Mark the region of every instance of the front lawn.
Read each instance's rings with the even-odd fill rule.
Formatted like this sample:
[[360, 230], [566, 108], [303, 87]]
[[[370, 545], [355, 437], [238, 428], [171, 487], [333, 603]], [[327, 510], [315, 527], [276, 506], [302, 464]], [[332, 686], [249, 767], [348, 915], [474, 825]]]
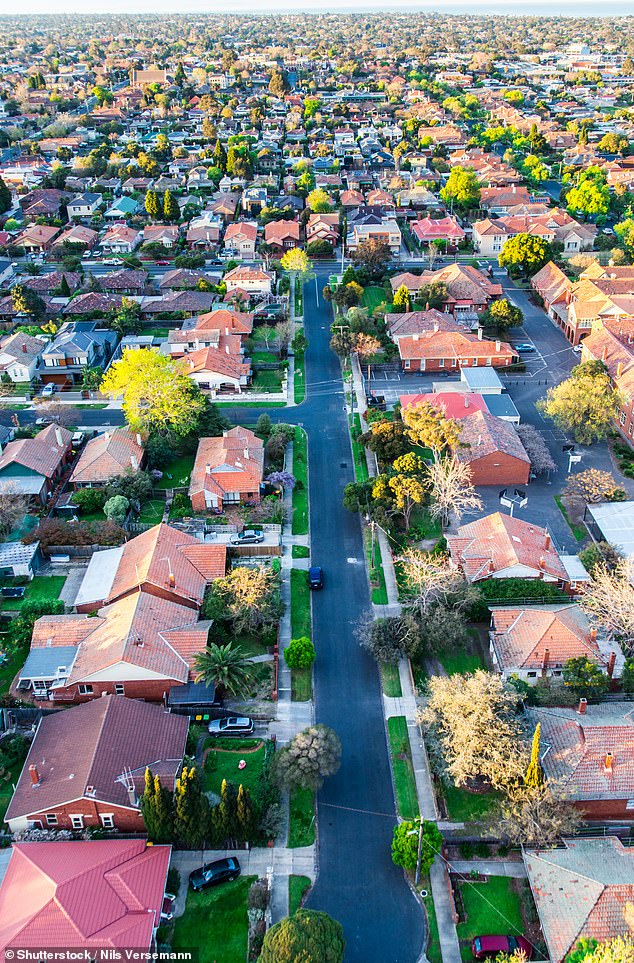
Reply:
[[307, 876], [293, 875], [289, 875], [289, 916], [292, 916], [300, 908], [303, 898], [312, 885], [310, 880]]
[[162, 467], [163, 476], [155, 485], [156, 489], [185, 488], [189, 486], [191, 473], [193, 468], [195, 458], [194, 454], [178, 455]]
[[[213, 748], [208, 752], [204, 766], [204, 791], [219, 795], [224, 778], [237, 786], [241, 784], [255, 796], [263, 769], [266, 757], [266, 744], [260, 740], [249, 740], [253, 745], [249, 748], [225, 749]], [[241, 770], [237, 767], [241, 760], [246, 761], [246, 766]]]
[[472, 960], [471, 941], [477, 935], [501, 933], [512, 935], [522, 935], [524, 930], [518, 881], [508, 877], [498, 876], [491, 876], [486, 883], [466, 881], [458, 885], [464, 907], [465, 921], [458, 924], [457, 929], [461, 947], [461, 955], [464, 960]]
[[[26, 601], [33, 602], [44, 602], [53, 601], [58, 599], [66, 580], [66, 576], [35, 576], [32, 581], [25, 585], [25, 595], [20, 599], [10, 599], [2, 598], [0, 604], [0, 610], [5, 611], [19, 610]], [[9, 586], [17, 584], [14, 580], [7, 580], [5, 584]]]
[[393, 773], [394, 785], [398, 814], [405, 819], [415, 819], [419, 814], [418, 799], [412, 761], [410, 744], [406, 718], [402, 716], [388, 718], [387, 722]]
[[288, 848], [296, 848], [312, 845], [315, 841], [315, 799], [313, 791], [309, 789], [296, 789], [290, 794], [289, 807], [289, 825]]
[[463, 822], [479, 821], [486, 817], [499, 799], [499, 795], [495, 792], [483, 793], [474, 793], [456, 786], [443, 784], [442, 789], [449, 820]]
[[175, 921], [172, 943], [172, 950], [194, 950], [196, 963], [244, 963], [246, 958], [248, 934], [247, 899], [249, 888], [257, 877], [245, 876], [212, 889], [199, 892], [188, 891], [185, 913]]
[[295, 430], [295, 436], [293, 442], [293, 467], [292, 472], [296, 480], [292, 495], [293, 514], [292, 521], [292, 535], [302, 535], [308, 533], [308, 480], [307, 457], [307, 437], [305, 431], [298, 425]]

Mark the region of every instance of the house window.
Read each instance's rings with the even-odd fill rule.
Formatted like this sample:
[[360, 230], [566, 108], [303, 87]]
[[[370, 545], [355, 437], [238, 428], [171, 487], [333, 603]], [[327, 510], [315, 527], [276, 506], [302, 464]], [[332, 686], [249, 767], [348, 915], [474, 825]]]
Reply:
[[124, 695], [125, 693], [125, 687], [123, 683], [115, 683], [114, 688], [114, 693], [117, 695]]
[[80, 814], [78, 815], [70, 815], [71, 827], [76, 830], [80, 830], [84, 828], [84, 822], [83, 824], [84, 817]]
[[114, 818], [114, 814], [101, 814], [100, 818], [103, 827], [109, 829], [115, 828]]
[[78, 684], [78, 693], [81, 695], [93, 695], [93, 686], [90, 684]]
[[46, 822], [47, 826], [56, 826], [58, 823], [58, 818], [56, 814], [52, 813], [53, 814], [46, 814]]

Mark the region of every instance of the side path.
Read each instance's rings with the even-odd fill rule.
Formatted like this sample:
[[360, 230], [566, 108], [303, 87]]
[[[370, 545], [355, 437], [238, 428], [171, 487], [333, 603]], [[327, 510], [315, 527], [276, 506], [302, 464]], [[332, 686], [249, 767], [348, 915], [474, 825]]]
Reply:
[[[423, 739], [416, 720], [418, 705], [409, 664], [405, 659], [398, 664], [402, 695], [398, 700], [383, 696], [385, 720], [393, 716], [404, 716], [407, 721], [420, 814], [422, 819], [439, 822], [428, 759]], [[447, 864], [439, 854], [430, 869], [431, 886], [443, 963], [461, 963], [461, 956], [450, 892], [450, 882]], [[377, 617], [399, 614], [401, 610], [391, 549], [385, 534], [380, 528], [378, 534], [389, 605], [373, 606]], [[357, 406], [360, 413], [362, 430], [366, 431], [368, 426], [362, 416], [367, 406], [362, 376], [357, 358], [353, 356], [354, 387]], [[369, 473], [372, 478], [379, 474], [375, 454], [366, 450], [366, 455]]]

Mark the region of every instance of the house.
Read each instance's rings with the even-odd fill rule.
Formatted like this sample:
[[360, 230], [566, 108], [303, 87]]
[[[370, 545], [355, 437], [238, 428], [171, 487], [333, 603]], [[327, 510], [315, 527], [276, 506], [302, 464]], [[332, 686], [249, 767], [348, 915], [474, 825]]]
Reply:
[[0, 494], [13, 495], [22, 495], [38, 500], [44, 505], [64, 472], [71, 458], [71, 447], [72, 433], [65, 428], [51, 424], [42, 430], [33, 438], [23, 438], [9, 442], [0, 456]]
[[0, 375], [6, 375], [15, 383], [29, 383], [35, 375], [38, 364], [47, 342], [37, 337], [33, 337], [22, 332], [16, 332], [0, 341]]
[[125, 426], [98, 435], [87, 442], [70, 477], [69, 482], [75, 489], [104, 485], [116, 478], [130, 472], [136, 473], [143, 468], [145, 457], [141, 436], [133, 433]]
[[159, 524], [128, 541], [123, 546], [94, 553], [91, 559], [75, 600], [76, 612], [92, 612], [100, 607], [139, 593], [158, 597], [194, 609], [200, 609], [207, 585], [215, 579], [224, 576], [226, 569], [226, 546], [222, 544], [203, 543], [194, 537], [164, 524]]
[[88, 192], [75, 196], [68, 202], [67, 207], [68, 216], [70, 220], [77, 219], [89, 218], [97, 212], [103, 201], [102, 195], [98, 193], [93, 193]]
[[[472, 583], [486, 579], [506, 579], [511, 578], [534, 579], [555, 583], [561, 588], [574, 594], [578, 585], [571, 578], [567, 566], [570, 560], [568, 556], [559, 556], [555, 549], [549, 530], [500, 512], [496, 512], [458, 527], [456, 534], [447, 535], [447, 542], [452, 564], [463, 573], [467, 581]], [[587, 578], [581, 573], [583, 582]]]
[[281, 220], [267, 223], [264, 230], [264, 240], [267, 245], [273, 248], [280, 254], [288, 250], [299, 246], [300, 230], [299, 222], [295, 221]]
[[396, 220], [389, 217], [382, 217], [371, 214], [355, 221], [346, 239], [346, 245], [349, 252], [355, 252], [361, 243], [371, 240], [388, 243], [391, 254], [395, 256], [400, 253], [402, 240], [401, 231]]
[[58, 841], [14, 843], [6, 872], [0, 886], [0, 949], [4, 957], [6, 947], [58, 950], [62, 953], [71, 946], [94, 957], [100, 952], [123, 954], [133, 946], [143, 953], [155, 952], [172, 847], [164, 845], [150, 846], [144, 838], [126, 840]]
[[466, 234], [455, 217], [449, 215], [443, 218], [435, 219], [428, 217], [412, 222], [410, 226], [412, 232], [421, 245], [444, 241], [451, 247], [456, 247], [466, 238]]
[[453, 452], [457, 460], [469, 466], [473, 484], [477, 486], [515, 484], [528, 484], [531, 464], [528, 456], [515, 430], [511, 424], [484, 411], [477, 411], [462, 418], [459, 444]]
[[227, 289], [227, 294], [231, 294], [237, 291], [252, 295], [261, 295], [270, 294], [272, 289], [273, 274], [257, 267], [236, 267], [225, 275], [223, 279]]
[[222, 512], [226, 506], [238, 504], [260, 504], [260, 489], [263, 479], [264, 450], [262, 441], [249, 429], [238, 426], [223, 433], [222, 437], [200, 439], [190, 482], [189, 494], [194, 510], [201, 512], [211, 509]]
[[111, 356], [119, 338], [114, 330], [97, 328], [98, 321], [67, 321], [61, 327], [52, 341], [47, 344], [42, 352], [40, 375], [43, 382], [57, 384], [62, 386], [80, 383], [86, 370], [93, 367], [104, 367]]
[[162, 786], [171, 792], [182, 765], [186, 747], [189, 720], [185, 716], [169, 714], [162, 707], [113, 695], [75, 706], [62, 713], [42, 716], [5, 817], [13, 834], [34, 828], [61, 830], [81, 830], [93, 827], [129, 833], [145, 833], [146, 829], [140, 809], [140, 801], [144, 788], [146, 768], [151, 767], [152, 773], [160, 777]]
[[306, 225], [306, 239], [307, 243], [318, 240], [323, 240], [335, 246], [336, 246], [339, 240], [339, 214], [335, 213], [311, 213], [308, 221]]
[[143, 238], [143, 232], [131, 227], [125, 225], [117, 224], [107, 230], [100, 242], [102, 249], [106, 252], [114, 254], [130, 254], [138, 247]]
[[[600, 943], [615, 937], [631, 935], [630, 907], [634, 901], [634, 851], [624, 845], [617, 836], [565, 839], [562, 846], [551, 850], [525, 850], [523, 856], [549, 958], [554, 963], [562, 963], [581, 939]], [[588, 778], [606, 784], [605, 759], [595, 758], [595, 772], [588, 771]]]
[[572, 603], [522, 606], [491, 606], [490, 651], [494, 670], [500, 673], [505, 682], [513, 675], [532, 685], [539, 679], [562, 681], [564, 667], [570, 659], [583, 658], [594, 663], [610, 678], [620, 678], [625, 660], [619, 645], [598, 634], [579, 605]]
[[257, 224], [254, 222], [234, 222], [227, 225], [224, 240], [224, 249], [233, 253], [239, 258], [250, 259], [254, 257], [257, 237]]
[[60, 228], [54, 226], [33, 224], [24, 230], [15, 240], [15, 245], [23, 248], [27, 253], [40, 252], [46, 252], [52, 247], [53, 243], [60, 233]]

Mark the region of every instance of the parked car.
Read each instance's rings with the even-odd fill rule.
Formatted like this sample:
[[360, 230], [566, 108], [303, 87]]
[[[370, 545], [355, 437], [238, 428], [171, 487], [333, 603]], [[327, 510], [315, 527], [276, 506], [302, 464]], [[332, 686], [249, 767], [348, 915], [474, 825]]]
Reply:
[[312, 590], [319, 590], [323, 588], [324, 584], [323, 570], [321, 566], [311, 566], [308, 574], [309, 588]]
[[472, 942], [472, 953], [475, 960], [482, 960], [496, 956], [500, 953], [511, 954], [518, 952], [524, 953], [527, 959], [531, 959], [533, 946], [527, 939], [522, 936], [488, 935], [475, 937]]
[[519, 353], [532, 353], [536, 351], [536, 349], [534, 345], [530, 343], [521, 343], [513, 345], [513, 348]]
[[199, 869], [195, 870], [190, 874], [189, 879], [190, 885], [193, 890], [198, 891], [228, 881], [236, 879], [241, 873], [241, 868], [238, 859], [234, 857], [228, 857], [204, 865]]
[[247, 735], [253, 732], [254, 726], [253, 720], [248, 717], [227, 717], [220, 719], [212, 720], [209, 724], [208, 731], [211, 735], [218, 736]]
[[263, 542], [264, 538], [263, 532], [250, 529], [246, 529], [231, 538], [231, 544], [236, 545], [256, 544]]

